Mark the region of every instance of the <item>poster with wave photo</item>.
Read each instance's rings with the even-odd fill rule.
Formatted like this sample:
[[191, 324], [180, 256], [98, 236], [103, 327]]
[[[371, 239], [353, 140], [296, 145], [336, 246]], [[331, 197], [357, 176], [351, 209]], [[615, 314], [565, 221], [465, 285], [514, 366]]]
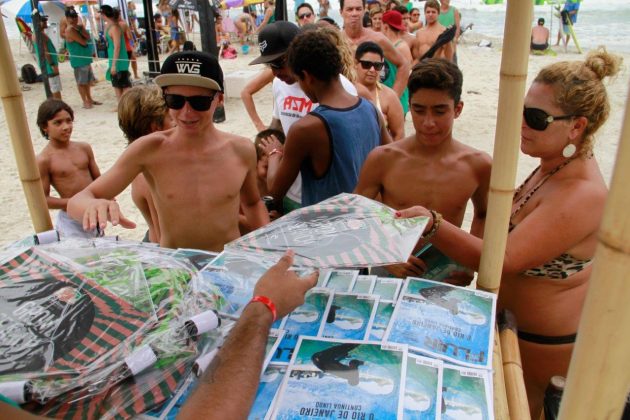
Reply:
[[366, 340], [371, 329], [380, 297], [372, 295], [361, 295], [336, 292], [331, 303], [325, 315], [319, 335], [322, 337], [362, 340]]
[[407, 360], [404, 405], [404, 420], [440, 420], [442, 404], [442, 380], [443, 362], [439, 360], [416, 355], [410, 353]]
[[279, 420], [321, 418], [340, 419], [393, 420], [402, 417], [407, 351], [406, 346], [364, 342], [353, 340], [340, 340], [301, 336], [280, 390], [274, 410], [274, 418]]
[[443, 372], [442, 391], [442, 395], [443, 403], [441, 420], [475, 419], [484, 420], [492, 420], [494, 416], [492, 388], [492, 379], [491, 372], [486, 370], [474, 369], [448, 364], [444, 364]]

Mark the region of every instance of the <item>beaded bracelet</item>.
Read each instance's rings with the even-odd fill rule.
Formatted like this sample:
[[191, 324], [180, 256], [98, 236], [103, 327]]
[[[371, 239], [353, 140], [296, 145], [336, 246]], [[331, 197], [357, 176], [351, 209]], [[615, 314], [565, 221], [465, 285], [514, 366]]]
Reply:
[[431, 215], [433, 221], [431, 229], [427, 232], [427, 234], [423, 236], [423, 239], [428, 239], [434, 236], [437, 232], [443, 219], [442, 215], [434, 210], [430, 210]]
[[254, 302], [258, 302], [263, 304], [268, 308], [271, 313], [273, 318], [272, 322], [275, 322], [277, 317], [277, 313], [275, 305], [272, 300], [265, 296], [255, 296], [251, 299], [250, 303]]

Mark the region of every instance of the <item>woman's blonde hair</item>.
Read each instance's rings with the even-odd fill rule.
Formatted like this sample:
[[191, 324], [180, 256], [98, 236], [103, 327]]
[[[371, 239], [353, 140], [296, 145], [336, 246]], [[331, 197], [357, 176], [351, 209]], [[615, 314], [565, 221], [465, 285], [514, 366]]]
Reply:
[[133, 87], [123, 94], [118, 105], [118, 118], [119, 126], [128, 140], [129, 144], [140, 137], [151, 133], [162, 128], [164, 124], [165, 117], [168, 111], [162, 95], [162, 90], [156, 86], [150, 86], [142, 85]]
[[542, 69], [533, 81], [550, 85], [555, 90], [554, 100], [557, 106], [561, 108], [565, 114], [586, 117], [588, 121], [584, 133], [584, 137], [579, 152], [580, 156], [589, 156], [592, 152], [595, 133], [608, 118], [610, 111], [610, 107], [606, 90], [602, 80], [606, 77], [615, 75], [619, 70], [622, 60], [620, 56], [608, 53], [603, 46], [589, 53], [584, 61], [561, 62], [555, 63]]
[[356, 72], [353, 52], [346, 38], [342, 35], [340, 31], [331, 27], [322, 26], [317, 28], [318, 31], [330, 38], [333, 43], [337, 46], [340, 54], [342, 66], [342, 74], [349, 80], [354, 83], [356, 79]]

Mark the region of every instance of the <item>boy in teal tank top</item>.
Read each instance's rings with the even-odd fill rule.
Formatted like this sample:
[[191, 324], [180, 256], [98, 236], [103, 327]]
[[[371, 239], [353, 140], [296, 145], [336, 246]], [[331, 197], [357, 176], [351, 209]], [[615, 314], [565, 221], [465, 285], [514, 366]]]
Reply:
[[70, 57], [70, 63], [73, 70], [79, 93], [83, 102], [83, 107], [87, 109], [91, 108], [95, 105], [100, 105], [100, 102], [94, 101], [91, 96], [91, 85], [95, 78], [91, 66], [92, 61], [92, 56], [94, 52], [92, 40], [89, 33], [79, 20], [78, 13], [73, 9], [67, 9], [65, 13], [68, 22], [65, 33], [66, 44]]

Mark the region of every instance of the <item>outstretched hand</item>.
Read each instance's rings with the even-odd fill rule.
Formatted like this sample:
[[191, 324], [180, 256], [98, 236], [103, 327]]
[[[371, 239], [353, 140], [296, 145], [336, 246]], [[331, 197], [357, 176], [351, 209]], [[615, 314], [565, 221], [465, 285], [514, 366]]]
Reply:
[[265, 155], [269, 156], [270, 153], [275, 149], [282, 151], [283, 147], [282, 143], [278, 140], [276, 136], [272, 134], [267, 137], [261, 138], [259, 148]]
[[124, 228], [131, 229], [136, 227], [136, 224], [132, 221], [123, 216], [117, 202], [113, 200], [101, 199], [94, 199], [93, 201], [86, 209], [83, 216], [83, 226], [84, 230], [89, 231], [96, 229], [98, 224], [99, 231], [104, 231], [108, 221], [114, 226], [119, 225]]
[[277, 263], [268, 270], [259, 280], [254, 289], [254, 296], [266, 296], [275, 304], [278, 318], [283, 317], [304, 303], [305, 296], [306, 292], [317, 284], [318, 272], [316, 271], [300, 278], [295, 272], [290, 270], [293, 263], [294, 251], [288, 250]]

